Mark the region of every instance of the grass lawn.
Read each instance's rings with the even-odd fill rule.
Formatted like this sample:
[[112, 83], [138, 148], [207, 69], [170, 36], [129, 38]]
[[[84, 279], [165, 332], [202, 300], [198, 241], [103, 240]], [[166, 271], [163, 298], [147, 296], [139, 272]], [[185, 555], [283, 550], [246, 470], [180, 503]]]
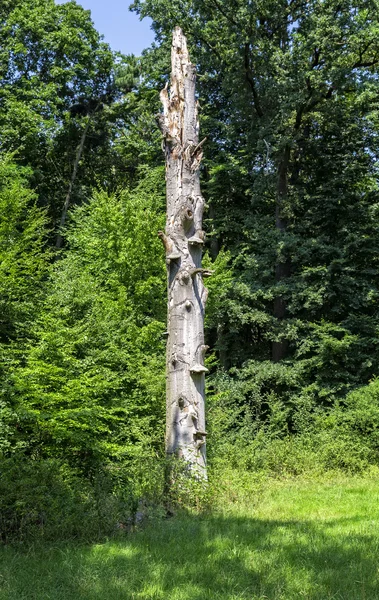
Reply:
[[22, 551], [14, 547], [3, 547], [0, 551], [0, 600], [219, 600], [299, 600], [303, 599], [316, 600], [379, 600], [379, 478], [352, 478], [314, 481], [305, 479], [266, 483], [256, 493], [251, 485], [251, 493], [234, 494], [232, 489], [224, 495], [224, 506], [211, 515], [184, 515], [152, 522], [142, 530], [129, 535], [124, 539], [95, 545], [51, 544]]

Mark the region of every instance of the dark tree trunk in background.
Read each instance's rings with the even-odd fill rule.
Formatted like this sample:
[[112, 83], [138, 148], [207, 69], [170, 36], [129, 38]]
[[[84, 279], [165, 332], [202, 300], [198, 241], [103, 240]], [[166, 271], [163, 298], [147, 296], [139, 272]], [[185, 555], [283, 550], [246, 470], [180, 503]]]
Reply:
[[[278, 173], [277, 201], [276, 206], [276, 228], [280, 234], [285, 234], [287, 227], [286, 220], [283, 215], [283, 205], [288, 193], [288, 174], [290, 158], [290, 148], [286, 146], [282, 159], [279, 166]], [[288, 352], [288, 340], [284, 339], [280, 341], [274, 341], [272, 344], [272, 360], [277, 362], [285, 358]], [[290, 275], [291, 267], [290, 259], [286, 259], [284, 262], [278, 261], [275, 267], [275, 278], [278, 283]], [[276, 319], [283, 320], [286, 314], [286, 300], [279, 294], [274, 300], [274, 305], [273, 314]]]
[[90, 123], [89, 117], [87, 122], [82, 133], [77, 149], [71, 177], [65, 199], [61, 215], [60, 224], [60, 229], [57, 236], [56, 241], [56, 249], [60, 249], [62, 245], [63, 238], [62, 237], [62, 231], [64, 226], [66, 222], [68, 210], [71, 202], [72, 193], [74, 185], [76, 180], [79, 164], [84, 150], [84, 146]]

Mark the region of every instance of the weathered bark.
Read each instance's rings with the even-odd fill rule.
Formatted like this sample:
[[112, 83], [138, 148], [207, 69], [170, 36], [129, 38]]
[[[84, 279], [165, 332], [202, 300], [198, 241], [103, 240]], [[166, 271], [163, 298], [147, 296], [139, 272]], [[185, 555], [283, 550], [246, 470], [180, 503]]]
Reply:
[[165, 248], [168, 278], [168, 313], [167, 370], [167, 402], [166, 451], [168, 455], [176, 455], [183, 458], [195, 474], [206, 478], [205, 425], [205, 374], [204, 357], [207, 347], [204, 343], [204, 312], [207, 294], [203, 279], [209, 272], [201, 268], [202, 248], [204, 237], [202, 226], [204, 202], [200, 189], [199, 168], [202, 156], [202, 143], [199, 144], [199, 127], [197, 103], [195, 97], [195, 67], [190, 63], [185, 37], [178, 26], [173, 33], [171, 87], [169, 95], [166, 87], [161, 93], [164, 112], [158, 119], [164, 138], [164, 148], [166, 160], [167, 216], [165, 233], [159, 232]]

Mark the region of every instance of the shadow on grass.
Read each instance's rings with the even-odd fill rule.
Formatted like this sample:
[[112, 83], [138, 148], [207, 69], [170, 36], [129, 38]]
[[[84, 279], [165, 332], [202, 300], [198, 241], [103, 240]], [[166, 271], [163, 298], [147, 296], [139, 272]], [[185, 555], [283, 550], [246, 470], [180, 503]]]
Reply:
[[0, 600], [43, 600], [49, 598], [56, 600], [239, 600], [289, 600], [303, 598], [310, 600], [338, 599], [343, 600], [379, 600], [378, 569], [378, 538], [366, 522], [367, 532], [355, 518], [331, 519], [321, 523], [306, 521], [255, 520], [251, 518], [214, 516], [206, 517], [185, 516], [152, 524], [122, 541], [112, 541], [102, 545], [53, 547], [27, 554], [16, 553], [13, 549], [5, 549], [2, 555], [4, 567], [0, 581]]

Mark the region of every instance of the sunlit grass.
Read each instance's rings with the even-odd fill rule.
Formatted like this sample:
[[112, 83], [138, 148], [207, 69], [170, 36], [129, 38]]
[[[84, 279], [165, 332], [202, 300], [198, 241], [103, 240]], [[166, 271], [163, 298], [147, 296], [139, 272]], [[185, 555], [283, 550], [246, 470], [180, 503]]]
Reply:
[[1, 549], [0, 600], [7, 600], [133, 600], [296, 600], [300, 599], [319, 600], [379, 600], [379, 478], [373, 477], [313, 481], [299, 480], [266, 483], [259, 486], [245, 482], [236, 493], [232, 489], [220, 493], [216, 511], [211, 514], [177, 516], [170, 519], [156, 520], [122, 540], [93, 545], [52, 545], [24, 550], [8, 547]]

